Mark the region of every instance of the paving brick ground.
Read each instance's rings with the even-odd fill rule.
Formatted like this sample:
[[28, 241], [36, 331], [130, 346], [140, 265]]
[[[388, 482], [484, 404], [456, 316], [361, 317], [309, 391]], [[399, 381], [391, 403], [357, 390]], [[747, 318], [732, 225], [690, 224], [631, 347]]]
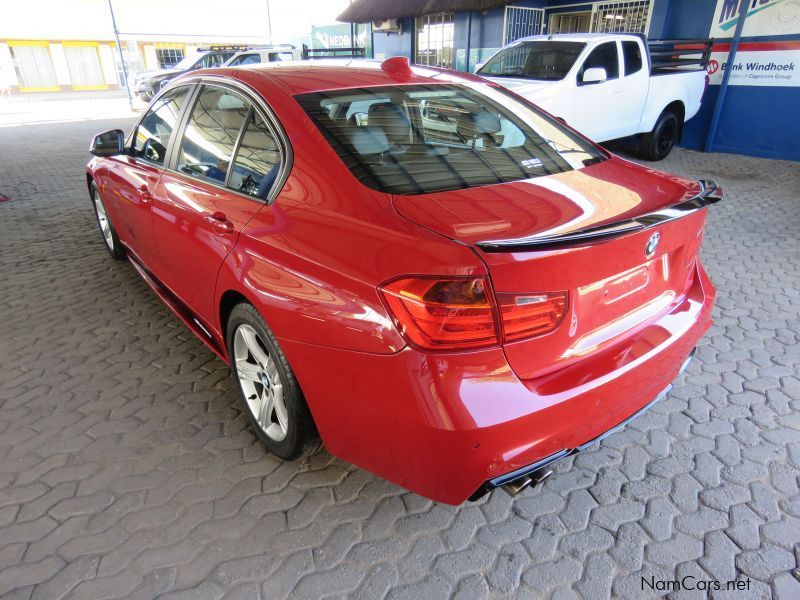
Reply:
[[[667, 400], [592, 451], [561, 463], [546, 484], [513, 500], [501, 491], [478, 503], [452, 507], [432, 503], [322, 453], [301, 464], [280, 462], [267, 455], [247, 428], [223, 365], [167, 310], [128, 265], [114, 263], [107, 256], [95, 226], [82, 175], [90, 133], [120, 124], [96, 121], [0, 129], [0, 193], [12, 198], [0, 208], [0, 597], [54, 599], [64, 597], [264, 598], [342, 596], [366, 598], [643, 597], [641, 577], [714, 579], [751, 578], [750, 592], [716, 593], [714, 598], [800, 598], [798, 578], [800, 427], [800, 164], [677, 151], [660, 166], [684, 175], [714, 177], [725, 185], [728, 200], [712, 209], [703, 257], [719, 290], [716, 323], [702, 343], [696, 359]], [[705, 593], [672, 593], [673, 598], [705, 598]]]

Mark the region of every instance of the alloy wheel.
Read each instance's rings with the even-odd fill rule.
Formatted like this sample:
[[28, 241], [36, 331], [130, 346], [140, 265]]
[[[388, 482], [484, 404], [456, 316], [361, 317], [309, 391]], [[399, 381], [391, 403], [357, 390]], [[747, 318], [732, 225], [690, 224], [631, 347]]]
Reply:
[[659, 156], [664, 157], [671, 149], [674, 143], [677, 131], [677, 124], [674, 119], [670, 119], [665, 122], [660, 131], [657, 142], [657, 150]]
[[251, 325], [243, 324], [235, 330], [233, 348], [234, 367], [243, 393], [246, 399], [249, 410], [264, 433], [273, 440], [279, 442], [286, 437], [288, 430], [288, 414], [284, 398], [284, 388], [277, 365], [257, 331]]
[[105, 241], [110, 251], [114, 252], [114, 241], [110, 222], [103, 202], [98, 192], [94, 192], [94, 203], [99, 226]]

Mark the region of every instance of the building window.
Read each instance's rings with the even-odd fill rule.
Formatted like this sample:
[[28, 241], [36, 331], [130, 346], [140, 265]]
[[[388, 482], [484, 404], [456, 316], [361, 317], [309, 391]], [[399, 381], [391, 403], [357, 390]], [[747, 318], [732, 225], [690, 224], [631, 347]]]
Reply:
[[596, 2], [591, 4], [591, 11], [587, 10], [574, 12], [559, 8], [559, 12], [548, 12], [549, 19], [547, 33], [553, 34], [560, 33], [585, 32], [614, 33], [618, 32], [647, 33], [652, 0], [634, 0], [621, 2]]
[[542, 33], [544, 10], [536, 8], [518, 7], [505, 6], [503, 46], [518, 39], [534, 35], [538, 35]]
[[174, 66], [184, 58], [184, 53], [182, 48], [156, 48], [156, 55], [159, 66], [163, 69], [168, 69]]
[[43, 91], [60, 89], [58, 84], [50, 54], [49, 47], [45, 44], [18, 45], [14, 44], [9, 46], [22, 91]]
[[651, 5], [651, 0], [641, 0], [637, 1], [600, 3], [593, 5], [591, 31], [603, 33], [632, 32], [637, 33], [646, 33], [648, 24]]
[[415, 63], [422, 65], [449, 68], [453, 67], [454, 16], [452, 12], [440, 12], [416, 18], [415, 55]]
[[96, 46], [88, 45], [68, 45], [65, 41], [64, 48], [64, 52], [70, 76], [73, 89], [80, 89], [105, 87], [105, 82], [100, 63]]

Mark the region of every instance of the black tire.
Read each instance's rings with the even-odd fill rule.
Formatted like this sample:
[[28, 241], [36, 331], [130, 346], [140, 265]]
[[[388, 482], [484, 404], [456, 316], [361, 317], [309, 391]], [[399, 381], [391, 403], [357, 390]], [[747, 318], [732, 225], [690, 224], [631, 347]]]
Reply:
[[[231, 312], [227, 322], [226, 338], [232, 378], [243, 409], [252, 428], [256, 435], [275, 456], [285, 460], [294, 460], [313, 454], [322, 446], [317, 430], [301, 389], [284, 354], [264, 320], [255, 308], [247, 303], [239, 303]], [[273, 439], [260, 424], [248, 400], [239, 375], [234, 349], [235, 337], [238, 329], [243, 326], [248, 326], [256, 332], [261, 347], [274, 362], [282, 387], [282, 396], [288, 420], [284, 438], [280, 440]], [[276, 412], [271, 427], [278, 425]], [[256, 398], [251, 395], [251, 401], [255, 402]], [[265, 391], [263, 383], [260, 390]]]
[[[120, 261], [125, 260], [126, 255], [124, 248], [120, 242], [110, 217], [107, 212], [105, 203], [96, 184], [92, 181], [90, 191], [90, 195], [95, 214], [97, 224], [103, 238], [103, 244], [114, 259]], [[103, 218], [105, 218], [108, 228], [108, 237], [104, 229]], [[101, 207], [105, 214], [101, 216]]]
[[659, 161], [665, 158], [670, 152], [679, 139], [682, 126], [681, 118], [670, 110], [665, 110], [660, 116], [655, 125], [653, 131], [642, 136], [640, 142], [640, 154], [643, 159], [654, 161]]

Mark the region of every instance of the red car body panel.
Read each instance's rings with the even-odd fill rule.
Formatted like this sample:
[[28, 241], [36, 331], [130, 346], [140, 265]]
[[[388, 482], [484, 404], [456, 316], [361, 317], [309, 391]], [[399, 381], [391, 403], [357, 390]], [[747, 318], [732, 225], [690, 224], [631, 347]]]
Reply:
[[[189, 326], [226, 361], [223, 312], [230, 295], [245, 298], [257, 308], [278, 339], [304, 393], [327, 450], [419, 494], [447, 503], [462, 503], [487, 480], [531, 464], [558, 451], [578, 447], [625, 420], [667, 388], [710, 323], [714, 290], [697, 257], [707, 210], [657, 226], [663, 238], [654, 256], [643, 254], [650, 229], [579, 247], [529, 252], [487, 252], [477, 242], [595, 226], [669, 206], [697, 194], [698, 184], [613, 158], [576, 171], [513, 183], [417, 196], [390, 196], [359, 184], [292, 95], [313, 90], [397, 84], [397, 78], [369, 62], [362, 68], [286, 64], [254, 69], [221, 69], [200, 73], [182, 81], [213, 75], [236, 79], [265, 100], [286, 131], [294, 153], [291, 171], [274, 203], [246, 199], [169, 170], [160, 173], [129, 156], [92, 159], [87, 172], [99, 186], [120, 237], [151, 284]], [[377, 288], [389, 279], [406, 275], [487, 276], [497, 292], [569, 291], [570, 304], [564, 322], [551, 334], [478, 350], [427, 353], [409, 346], [394, 324]], [[437, 69], [417, 68], [402, 83], [460, 82], [466, 78]], [[222, 232], [218, 212], [231, 227]]]

